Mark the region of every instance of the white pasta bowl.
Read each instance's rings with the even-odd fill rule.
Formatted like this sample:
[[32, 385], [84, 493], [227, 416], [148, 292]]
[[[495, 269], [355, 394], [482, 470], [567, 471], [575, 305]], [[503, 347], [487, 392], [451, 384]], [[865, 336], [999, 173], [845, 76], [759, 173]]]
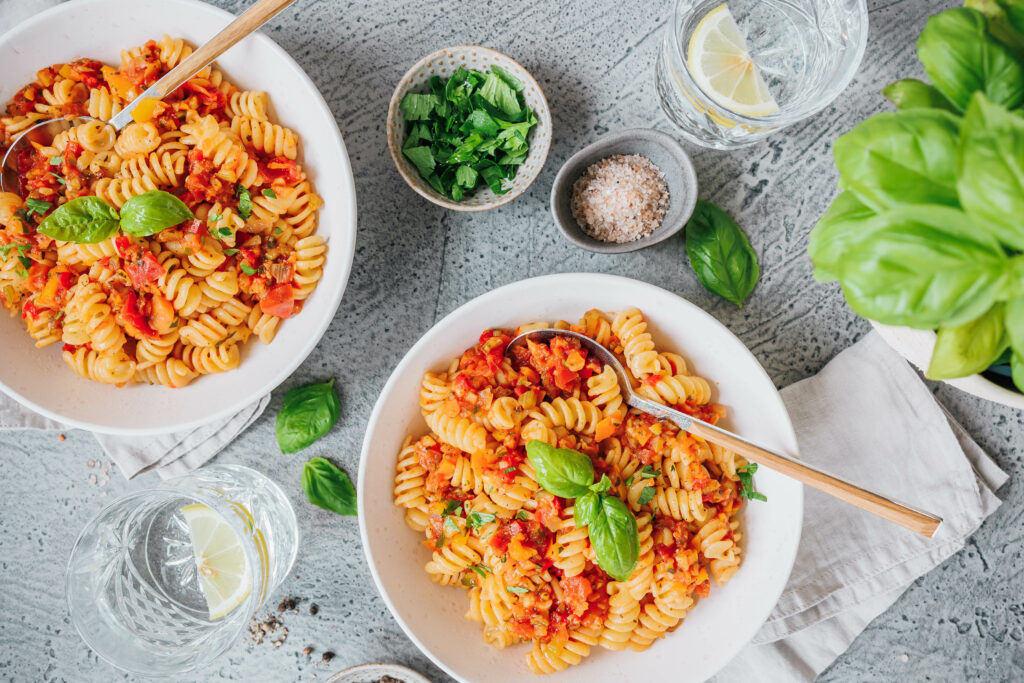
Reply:
[[[484, 328], [513, 326], [532, 321], [576, 320], [591, 307], [611, 311], [635, 306], [642, 309], [659, 348], [679, 352], [714, 388], [714, 398], [728, 408], [727, 427], [767, 445], [796, 455], [796, 441], [786, 409], [770, 378], [741, 342], [709, 314], [676, 295], [646, 283], [615, 276], [583, 273], [551, 275], [517, 282], [479, 296], [441, 320], [414, 345], [392, 373], [370, 417], [362, 451], [359, 474], [359, 517], [363, 544], [372, 575], [388, 607], [412, 641], [439, 666], [457, 679], [478, 683], [535, 680], [525, 663], [526, 645], [496, 650], [484, 643], [479, 624], [463, 618], [469, 604], [465, 591], [432, 583], [423, 569], [431, 554], [421, 543], [423, 536], [405, 527], [403, 511], [392, 504], [397, 454], [407, 433], [419, 436], [429, 431], [420, 414], [418, 395], [423, 372], [445, 370], [449, 361], [474, 343]], [[751, 503], [741, 517], [743, 564], [726, 587], [712, 587], [710, 598], [698, 601], [677, 630], [642, 653], [606, 651], [598, 646], [581, 664], [556, 675], [561, 682], [665, 680], [702, 682], [723, 666], [747, 643], [771, 612], [790, 574], [800, 536], [803, 502], [802, 487], [794, 481], [764, 468], [756, 474], [756, 485], [769, 501]]]
[[[37, 412], [68, 425], [104, 433], [150, 434], [190, 428], [231, 414], [270, 391], [287, 378], [315, 347], [335, 314], [349, 275], [355, 246], [356, 212], [354, 182], [346, 150], [331, 112], [314, 84], [289, 55], [266, 36], [254, 33], [217, 60], [226, 77], [241, 88], [267, 91], [273, 118], [301, 136], [299, 161], [324, 201], [318, 229], [329, 244], [323, 278], [299, 315], [282, 323], [273, 344], [264, 347], [255, 338], [246, 343], [238, 370], [201, 377], [182, 389], [132, 384], [121, 389], [80, 378], [61, 360], [60, 344], [38, 350], [17, 317], [0, 321], [0, 342], [5, 356], [0, 367], [0, 389]], [[168, 34], [198, 45], [207, 41], [234, 18], [230, 13], [193, 0], [79, 0], [44, 11], [0, 37], [0, 54], [4, 54], [0, 101], [6, 102], [43, 67], [83, 56], [116, 65], [120, 63], [119, 51]]]

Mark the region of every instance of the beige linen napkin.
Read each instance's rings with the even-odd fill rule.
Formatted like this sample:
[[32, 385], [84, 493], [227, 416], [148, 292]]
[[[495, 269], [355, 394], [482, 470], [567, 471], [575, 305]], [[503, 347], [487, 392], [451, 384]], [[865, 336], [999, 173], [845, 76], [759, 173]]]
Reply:
[[832, 360], [819, 374], [785, 388], [781, 393], [794, 425], [802, 459], [865, 486], [932, 511], [945, 519], [935, 537], [928, 540], [807, 487], [801, 543], [789, 582], [768, 620], [741, 654], [713, 679], [717, 682], [763, 680], [795, 681], [812, 680], [844, 652], [869, 622], [888, 608], [912, 582], [961, 549], [966, 540], [1001, 503], [993, 492], [1007, 480], [1007, 476], [941, 407], [909, 364], [873, 332]]

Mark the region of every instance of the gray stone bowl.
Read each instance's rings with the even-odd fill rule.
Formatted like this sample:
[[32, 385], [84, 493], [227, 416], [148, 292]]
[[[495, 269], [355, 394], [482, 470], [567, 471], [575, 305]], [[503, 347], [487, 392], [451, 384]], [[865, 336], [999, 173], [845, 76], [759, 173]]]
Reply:
[[[697, 180], [690, 158], [678, 141], [666, 133], [654, 129], [636, 128], [614, 132], [585, 147], [567, 160], [555, 178], [551, 193], [551, 209], [555, 222], [568, 239], [581, 248], [598, 253], [613, 254], [630, 252], [648, 247], [671, 237], [682, 229], [693, 212], [697, 197]], [[572, 215], [571, 204], [574, 184], [589, 166], [602, 159], [617, 154], [644, 156], [660, 168], [664, 175], [670, 197], [669, 207], [661, 223], [650, 235], [635, 241], [624, 243], [602, 242], [591, 237], [584, 232]]]

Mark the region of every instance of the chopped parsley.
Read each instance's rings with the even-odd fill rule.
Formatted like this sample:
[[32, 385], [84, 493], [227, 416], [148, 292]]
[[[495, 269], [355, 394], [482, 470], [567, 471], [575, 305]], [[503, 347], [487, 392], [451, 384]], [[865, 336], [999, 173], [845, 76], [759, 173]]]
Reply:
[[60, 155], [57, 155], [49, 158], [49, 165], [54, 166], [61, 166], [63, 161]]
[[244, 274], [251, 276], [256, 275], [256, 269], [252, 268], [248, 263], [243, 262], [238, 265]]
[[655, 496], [655, 487], [649, 486], [643, 489], [636, 503], [641, 506], [648, 504]]
[[262, 190], [262, 195], [269, 198], [276, 199], [278, 198], [275, 192], [271, 188], [267, 188]]
[[487, 513], [474, 511], [469, 514], [467, 518], [467, 524], [470, 528], [475, 529], [492, 522], [495, 520], [495, 515], [491, 513]]
[[506, 586], [506, 591], [511, 593], [520, 594], [528, 593], [529, 589], [524, 587], [518, 586]]
[[491, 570], [485, 565], [481, 564], [472, 564], [469, 568], [480, 576], [485, 578], [488, 572], [489, 574]]
[[768, 501], [766, 497], [754, 489], [753, 475], [757, 470], [759, 466], [755, 463], [749, 463], [741, 467], [737, 468], [736, 472], [741, 484], [741, 489], [740, 494], [745, 498], [749, 500], [758, 500], [764, 502]]
[[279, 227], [275, 227], [274, 230], [274, 234], [278, 234], [276, 235], [282, 234], [283, 230]]
[[641, 478], [646, 479], [650, 479], [655, 478], [661, 475], [661, 470], [655, 470], [652, 465], [648, 464], [641, 470]]
[[444, 518], [443, 528], [449, 533], [456, 534], [459, 532], [459, 528], [453, 517], [448, 516]]
[[23, 267], [27, 270], [32, 267], [33, 263], [31, 259], [26, 256], [19, 254], [18, 259]]
[[34, 213], [42, 215], [52, 207], [52, 202], [50, 202], [30, 197], [25, 201], [26, 207], [26, 215], [29, 216]]
[[218, 222], [222, 220], [223, 216], [219, 214], [209, 214], [207, 217], [207, 221], [210, 222]]
[[252, 200], [250, 191], [240, 184], [236, 184], [236, 198], [238, 202], [238, 214], [243, 219], [247, 219], [250, 217], [252, 210]]
[[529, 516], [527, 512], [523, 510], [521, 510], [516, 513], [515, 518], [521, 521], [525, 521], [529, 520]]
[[239, 252], [239, 249], [235, 248], [228, 248], [230, 249], [225, 249], [223, 250], [223, 254], [230, 256], [235, 254]]
[[67, 184], [66, 180], [58, 174], [51, 171], [52, 172], [48, 172], [49, 174], [50, 175], [57, 179], [60, 184], [66, 186]]
[[451, 499], [447, 499], [445, 509], [443, 513], [445, 516], [454, 514], [459, 515], [462, 511], [462, 505], [460, 501]]
[[512, 473], [516, 471], [517, 471], [518, 467], [516, 466], [511, 466], [506, 468], [502, 471], [505, 473]]

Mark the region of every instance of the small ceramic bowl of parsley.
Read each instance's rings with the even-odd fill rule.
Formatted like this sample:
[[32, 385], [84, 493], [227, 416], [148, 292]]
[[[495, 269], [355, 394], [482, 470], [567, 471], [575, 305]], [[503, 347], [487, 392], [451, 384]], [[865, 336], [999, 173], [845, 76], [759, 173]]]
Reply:
[[437, 205], [459, 211], [484, 211], [507, 203], [524, 192], [540, 174], [550, 148], [552, 125], [547, 100], [535, 79], [519, 63], [504, 54], [484, 47], [467, 45], [446, 48], [429, 54], [414, 65], [401, 79], [391, 99], [386, 126], [389, 151], [399, 173], [414, 191]]

